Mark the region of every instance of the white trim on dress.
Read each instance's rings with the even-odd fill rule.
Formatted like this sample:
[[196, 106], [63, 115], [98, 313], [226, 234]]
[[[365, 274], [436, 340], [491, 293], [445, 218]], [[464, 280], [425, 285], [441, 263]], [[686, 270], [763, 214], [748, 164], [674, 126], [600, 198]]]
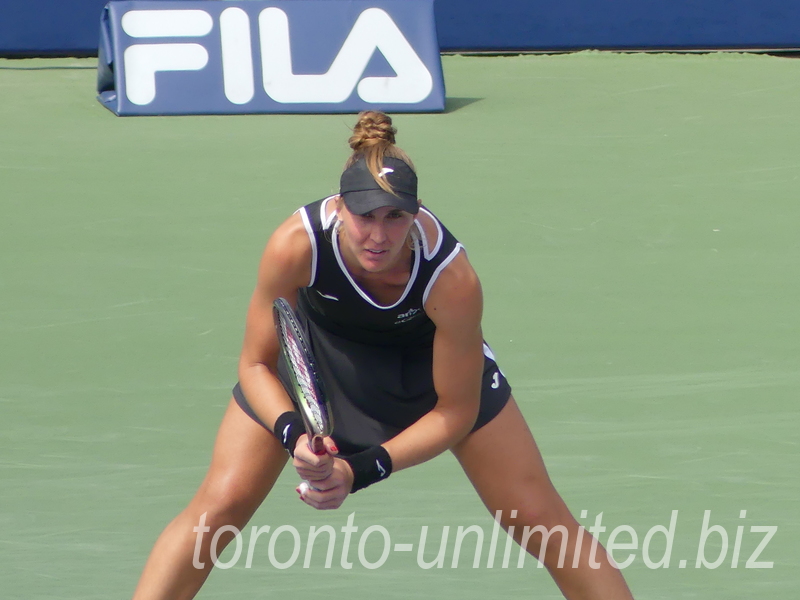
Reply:
[[305, 228], [310, 240], [312, 250], [311, 271], [311, 278], [308, 287], [312, 287], [316, 279], [318, 259], [318, 252], [316, 238], [306, 208], [302, 207], [299, 211]]
[[420, 267], [421, 254], [416, 244], [414, 248], [414, 263], [411, 275], [404, 291], [400, 298], [393, 304], [388, 306], [384, 306], [377, 303], [356, 283], [346, 266], [340, 252], [338, 241], [338, 230], [341, 222], [337, 222], [334, 227], [332, 234], [332, 245], [336, 259], [342, 271], [353, 287], [365, 301], [377, 308], [383, 310], [390, 310], [400, 305], [409, 293], [416, 279]]
[[429, 261], [435, 256], [441, 247], [444, 236], [440, 222], [431, 212], [421, 206], [419, 210], [429, 216], [435, 225], [437, 230], [437, 235], [436, 244], [432, 250], [429, 246], [429, 241], [422, 224], [415, 218], [415, 223], [419, 231], [420, 231], [423, 245], [425, 259]]
[[432, 275], [427, 285], [423, 295], [422, 302], [423, 308], [427, 300], [428, 296], [434, 284], [443, 270], [454, 260], [460, 251], [464, 249], [463, 245], [461, 243], [457, 243], [455, 247], [448, 257], [438, 266]]
[[331, 211], [330, 215], [327, 214], [328, 202], [337, 197], [335, 194], [324, 199], [321, 204], [320, 211], [320, 221], [322, 225], [323, 230], [329, 228], [333, 222], [336, 217], [336, 211]]

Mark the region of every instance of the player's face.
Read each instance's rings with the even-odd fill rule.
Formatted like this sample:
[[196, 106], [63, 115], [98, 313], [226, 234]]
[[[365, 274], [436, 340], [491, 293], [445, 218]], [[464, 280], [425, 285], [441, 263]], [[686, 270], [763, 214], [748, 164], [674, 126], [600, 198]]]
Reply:
[[340, 239], [347, 254], [354, 258], [365, 271], [375, 273], [389, 270], [398, 265], [407, 255], [408, 247], [406, 242], [410, 229], [414, 222], [414, 215], [390, 206], [377, 209], [363, 215], [357, 215], [348, 211], [343, 205], [339, 212], [344, 234]]

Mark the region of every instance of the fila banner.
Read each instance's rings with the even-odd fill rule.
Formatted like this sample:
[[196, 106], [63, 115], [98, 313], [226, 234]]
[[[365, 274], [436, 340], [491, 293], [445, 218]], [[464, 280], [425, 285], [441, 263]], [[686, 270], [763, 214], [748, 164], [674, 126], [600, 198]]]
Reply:
[[445, 110], [445, 89], [431, 0], [115, 0], [107, 4], [102, 15], [97, 79], [98, 100], [117, 115], [243, 114], [252, 113], [348, 113], [374, 108], [391, 112], [433, 112]]

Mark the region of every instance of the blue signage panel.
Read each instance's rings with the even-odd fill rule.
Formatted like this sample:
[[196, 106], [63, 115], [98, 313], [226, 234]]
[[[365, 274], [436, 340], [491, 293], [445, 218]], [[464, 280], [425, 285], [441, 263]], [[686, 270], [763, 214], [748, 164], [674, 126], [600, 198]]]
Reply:
[[218, 0], [121, 0], [108, 3], [102, 15], [98, 73], [98, 100], [117, 115], [141, 115], [356, 112], [372, 108], [395, 112], [432, 112], [445, 110], [445, 90], [431, 0], [248, 0], [237, 2]]

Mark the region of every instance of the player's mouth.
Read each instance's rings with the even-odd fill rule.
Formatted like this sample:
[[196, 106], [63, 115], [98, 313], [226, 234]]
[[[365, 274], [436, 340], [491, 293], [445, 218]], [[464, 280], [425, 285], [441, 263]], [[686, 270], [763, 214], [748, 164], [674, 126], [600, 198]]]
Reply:
[[364, 248], [362, 261], [364, 266], [369, 266], [369, 268], [376, 268], [385, 264], [389, 256], [389, 249], [380, 249]]

